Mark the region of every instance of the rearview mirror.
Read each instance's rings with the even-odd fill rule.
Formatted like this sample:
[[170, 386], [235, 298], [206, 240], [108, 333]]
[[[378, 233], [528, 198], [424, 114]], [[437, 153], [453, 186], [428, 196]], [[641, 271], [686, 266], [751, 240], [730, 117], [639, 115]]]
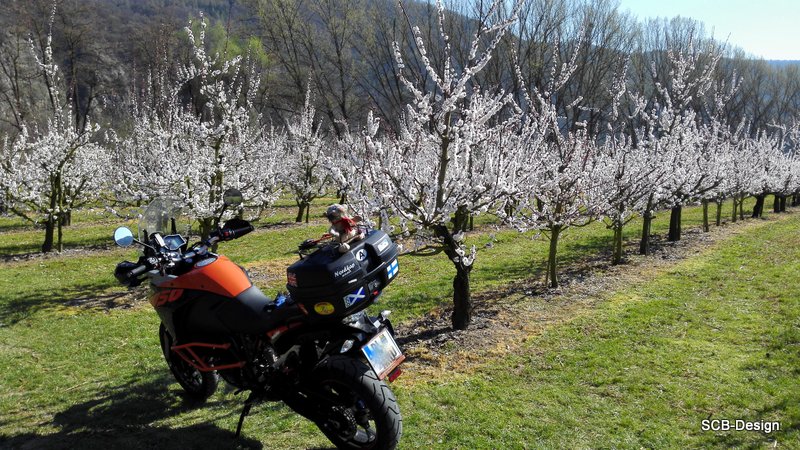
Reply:
[[225, 206], [237, 206], [243, 203], [243, 196], [241, 192], [237, 189], [233, 188], [228, 188], [223, 194], [223, 202]]
[[129, 246], [134, 242], [134, 238], [132, 232], [126, 227], [120, 227], [115, 230], [114, 235], [114, 240], [117, 245], [123, 247]]

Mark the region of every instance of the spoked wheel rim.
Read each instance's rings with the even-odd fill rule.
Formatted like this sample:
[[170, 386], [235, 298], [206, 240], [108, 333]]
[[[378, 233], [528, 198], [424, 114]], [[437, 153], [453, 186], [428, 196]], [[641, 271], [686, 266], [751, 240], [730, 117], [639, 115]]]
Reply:
[[203, 381], [201, 372], [189, 364], [177, 355], [171, 350], [172, 344], [172, 337], [167, 333], [163, 334], [162, 350], [173, 373], [180, 381], [188, 385], [198, 388], [202, 386]]
[[320, 385], [320, 389], [323, 394], [334, 406], [329, 408], [324, 426], [341, 440], [356, 446], [356, 448], [370, 448], [377, 440], [376, 424], [372, 413], [363, 401], [354, 390], [343, 383], [335, 380], [325, 380]]
[[172, 352], [170, 355], [170, 364], [174, 370], [174, 374], [182, 380], [185, 383], [198, 389], [202, 387], [203, 381], [202, 373], [179, 357]]
[[204, 400], [214, 393], [218, 383], [218, 379], [215, 372], [202, 372], [184, 360], [171, 349], [173, 342], [172, 337], [166, 330], [162, 323], [159, 333], [163, 354], [172, 374], [190, 398], [194, 400]]

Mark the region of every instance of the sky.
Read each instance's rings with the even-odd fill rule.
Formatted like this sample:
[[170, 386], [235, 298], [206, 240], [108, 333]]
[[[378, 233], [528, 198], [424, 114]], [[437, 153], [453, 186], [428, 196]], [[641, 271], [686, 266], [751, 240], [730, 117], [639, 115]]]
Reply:
[[676, 16], [689, 17], [703, 22], [708, 33], [713, 32], [715, 38], [741, 48], [750, 55], [770, 60], [800, 60], [800, 0], [619, 0], [620, 11], [627, 10], [641, 20], [650, 17], [672, 17]]

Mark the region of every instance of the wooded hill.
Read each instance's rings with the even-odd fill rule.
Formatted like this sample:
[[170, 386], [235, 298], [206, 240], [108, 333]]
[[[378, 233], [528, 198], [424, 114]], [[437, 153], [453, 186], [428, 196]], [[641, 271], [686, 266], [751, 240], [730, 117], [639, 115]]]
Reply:
[[[398, 84], [393, 46], [396, 40], [401, 50], [414, 53], [409, 22], [420, 25], [420, 35], [434, 56], [443, 44], [438, 35], [439, 25], [434, 3], [403, 1], [404, 10], [389, 0], [96, 0], [74, 1], [58, 0], [53, 31], [54, 51], [71, 89], [67, 94], [76, 107], [76, 123], [80, 126], [86, 114], [106, 117], [124, 127], [125, 119], [118, 106], [131, 100], [132, 92], [146, 87], [148, 74], [162, 71], [189, 52], [182, 31], [192, 17], [196, 26], [201, 12], [209, 22], [206, 39], [210, 51], [229, 56], [250, 55], [266, 79], [257, 104], [271, 121], [283, 124], [287, 113], [299, 111], [308, 87], [321, 117], [340, 135], [346, 125], [362, 124], [368, 111], [374, 111], [388, 128], [394, 128], [409, 97]], [[625, 59], [631, 59], [630, 78], [642, 80], [654, 61], [659, 71], [668, 49], [695, 39], [709, 40], [702, 24], [688, 19], [648, 20], [641, 24], [619, 9], [613, 0], [547, 2], [536, 0], [526, 2], [512, 33], [503, 38], [492, 61], [474, 81], [484, 87], [521, 93], [513, 68], [517, 61], [528, 88], [543, 88], [549, 81], [555, 51], [562, 56], [575, 54], [580, 65], [557, 103], [567, 129], [585, 120], [590, 131], [600, 130], [607, 121], [610, 84]], [[727, 107], [732, 126], [746, 120], [753, 133], [796, 115], [800, 106], [800, 72], [797, 65], [748, 59], [744, 51], [728, 48], [717, 76], [722, 81], [737, 76], [742, 86]], [[0, 5], [0, 61], [7, 76], [0, 79], [1, 132], [14, 134], [20, 120], [8, 117], [9, 103], [25, 104], [19, 97], [38, 95], [20, 89], [31, 67], [28, 37], [42, 48], [47, 35], [47, 23], [53, 7], [52, 0], [7, 0]], [[457, 56], [465, 58], [472, 29], [486, 17], [485, 2], [446, 1], [451, 12], [442, 22]], [[567, 106], [580, 97], [585, 107], [575, 113]], [[412, 59], [405, 63], [421, 68], [420, 61]], [[100, 111], [101, 103], [118, 105]], [[444, 61], [434, 61], [436, 67], [443, 67]]]

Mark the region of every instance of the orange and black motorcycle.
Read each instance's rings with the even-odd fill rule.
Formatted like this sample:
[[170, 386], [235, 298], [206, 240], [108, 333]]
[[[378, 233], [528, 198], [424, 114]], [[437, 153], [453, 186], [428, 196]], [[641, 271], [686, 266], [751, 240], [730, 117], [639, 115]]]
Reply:
[[118, 264], [114, 275], [124, 285], [135, 286], [149, 280], [151, 291], [149, 300], [162, 320], [159, 332], [162, 352], [173, 375], [189, 397], [204, 400], [215, 392], [220, 377], [240, 391], [249, 391], [237, 428], [237, 437], [253, 404], [262, 401], [281, 401], [312, 422], [340, 449], [394, 449], [401, 435], [402, 421], [396, 398], [386, 383], [398, 377], [404, 356], [395, 341], [387, 310], [372, 318], [365, 311], [398, 274], [398, 247], [380, 230], [367, 230], [366, 237], [341, 254], [333, 243], [307, 240], [299, 248], [300, 260], [287, 268], [287, 294], [270, 299], [251, 283], [246, 271], [229, 259], [210, 250], [216, 243], [236, 239], [254, 230], [250, 222], [232, 218], [208, 238], [189, 247], [175, 225], [181, 214], [170, 200], [156, 199], [146, 208], [139, 225], [139, 239], [126, 227], [117, 228], [113, 238], [119, 246], [142, 245], [143, 254], [136, 263], [125, 261]]

